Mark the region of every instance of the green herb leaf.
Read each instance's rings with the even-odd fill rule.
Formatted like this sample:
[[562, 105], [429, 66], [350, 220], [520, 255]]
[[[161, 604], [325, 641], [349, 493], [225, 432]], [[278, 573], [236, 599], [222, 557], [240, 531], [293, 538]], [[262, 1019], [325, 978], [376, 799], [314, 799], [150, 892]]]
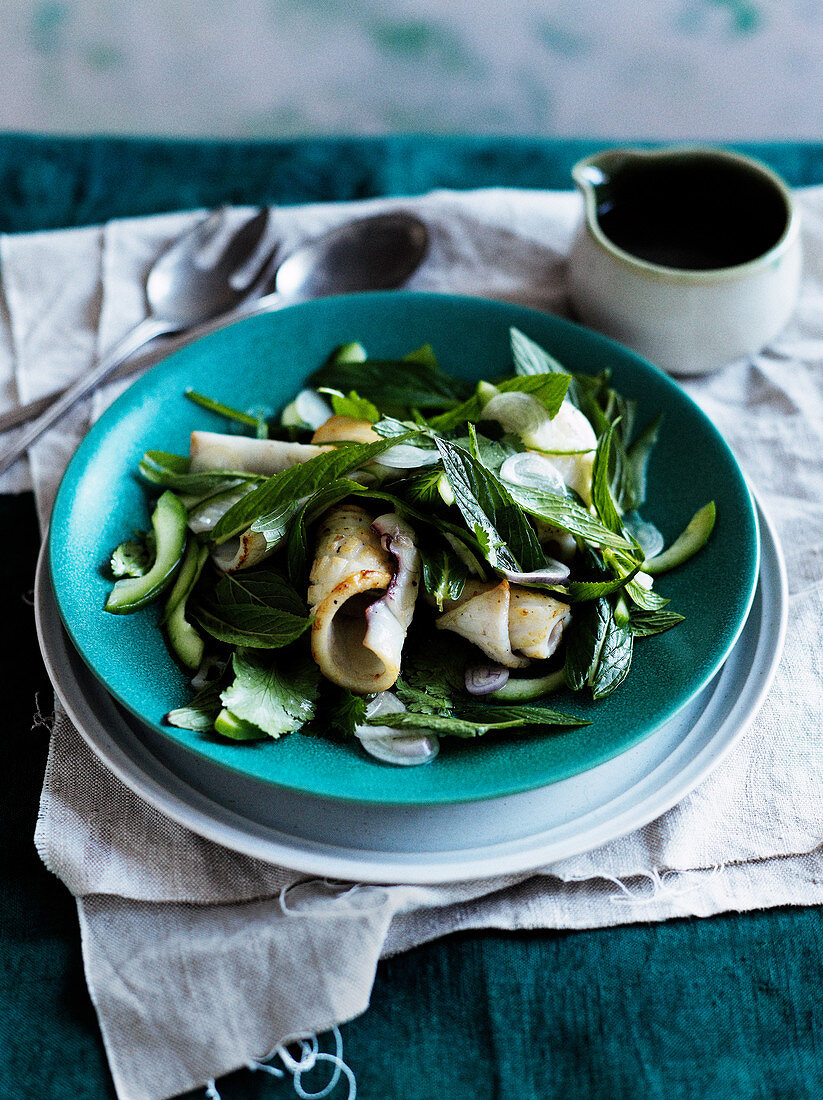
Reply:
[[354, 390], [345, 395], [335, 390], [321, 388], [319, 392], [329, 394], [331, 401], [332, 407], [335, 414], [356, 419], [367, 420], [372, 424], [380, 419], [379, 409], [370, 401], [362, 397]]
[[327, 363], [311, 376], [308, 384], [317, 388], [327, 387], [342, 392], [354, 390], [363, 395], [385, 414], [401, 418], [410, 418], [412, 409], [447, 409], [464, 400], [472, 391], [473, 383], [444, 374], [431, 359], [430, 355], [419, 352], [419, 357], [396, 360], [368, 360], [362, 363]]
[[551, 373], [566, 373], [565, 368], [552, 356], [539, 345], [516, 327], [511, 327], [510, 332], [510, 337], [515, 373], [520, 376], [527, 376]]
[[618, 534], [622, 534], [622, 525], [610, 488], [609, 466], [614, 428], [612, 424], [599, 438], [595, 454], [592, 478], [592, 503], [602, 523], [610, 530]]
[[595, 675], [591, 683], [593, 699], [600, 699], [609, 695], [621, 684], [628, 674], [631, 662], [633, 646], [633, 635], [628, 627], [617, 623], [613, 615], [609, 619]]
[[114, 578], [129, 577], [142, 577], [149, 571], [154, 561], [155, 553], [149, 535], [141, 533], [140, 537], [123, 542], [113, 551], [110, 562], [111, 571]]
[[292, 466], [272, 476], [230, 508], [215, 525], [211, 537], [218, 544], [248, 529], [257, 518], [298, 500], [309, 497], [350, 472], [364, 465], [395, 444], [396, 439], [383, 439], [371, 444], [345, 443], [334, 449], [320, 454], [301, 464]]
[[654, 611], [664, 608], [670, 601], [649, 588], [647, 588], [636, 579], [630, 579], [625, 586], [626, 592], [637, 606], [643, 610]]
[[196, 391], [191, 388], [186, 388], [183, 395], [190, 401], [196, 405], [232, 421], [257, 429], [261, 418], [229, 406]]
[[248, 482], [260, 481], [260, 475], [241, 471], [214, 470], [189, 473], [190, 458], [160, 451], [146, 451], [138, 467], [140, 474], [151, 483], [191, 496], [197, 496], [217, 493]]
[[631, 511], [640, 507], [646, 500], [646, 482], [648, 462], [653, 448], [657, 441], [662, 414], [656, 417], [637, 437], [627, 449], [623, 470], [623, 475], [618, 497], [619, 502], [624, 511]]
[[[494, 386], [498, 393], [523, 393], [534, 396], [544, 407], [551, 419], [556, 415], [565, 396], [571, 379], [567, 373], [557, 374], [543, 374], [510, 378], [496, 382]], [[483, 412], [489, 400], [488, 395], [479, 388], [479, 392], [462, 404], [447, 412], [432, 418], [428, 422], [429, 427], [439, 432], [450, 431], [459, 425], [467, 422], [474, 423], [483, 419]]]
[[234, 645], [265, 649], [275, 649], [288, 645], [305, 632], [311, 624], [305, 604], [296, 591], [284, 578], [269, 570], [257, 570], [224, 575], [209, 593], [197, 593], [197, 599], [188, 605], [191, 615], [203, 629], [220, 641]]
[[661, 633], [674, 627], [684, 620], [684, 616], [675, 612], [661, 609], [656, 611], [633, 610], [630, 616], [629, 628], [635, 637], [645, 637]]
[[164, 718], [164, 722], [175, 727], [200, 732], [210, 731], [213, 727], [216, 718], [222, 708], [221, 693], [225, 685], [222, 678], [216, 682], [207, 684], [199, 691], [195, 695], [187, 705], [170, 711]]
[[627, 550], [634, 550], [634, 544], [623, 535], [611, 530], [570, 497], [561, 497], [535, 488], [514, 486], [506, 483], [506, 487], [514, 501], [527, 513], [562, 529], [596, 546]]
[[235, 680], [221, 695], [224, 707], [242, 721], [253, 724], [274, 738], [299, 729], [313, 718], [319, 690], [319, 670], [309, 656], [285, 660], [255, 651], [238, 649], [233, 656]]
[[421, 558], [423, 583], [427, 592], [435, 601], [439, 611], [443, 611], [443, 603], [445, 599], [455, 600], [459, 598], [463, 590], [468, 574], [468, 569], [464, 562], [460, 560], [454, 552], [442, 546], [432, 550], [419, 547]]
[[439, 438], [435, 441], [441, 455], [445, 473], [465, 522], [480, 543], [487, 559], [493, 567], [521, 572], [535, 570], [545, 565], [545, 556], [530, 524], [502, 481], [473, 458], [466, 450]]
[[590, 686], [594, 681], [602, 649], [611, 617], [611, 610], [606, 598], [599, 598], [586, 604], [574, 615], [566, 631], [566, 652], [564, 673], [567, 685], [573, 690], [578, 691]]
[[449, 735], [464, 738], [475, 738], [494, 731], [531, 727], [540, 730], [548, 726], [561, 726], [572, 727], [591, 724], [586, 720], [541, 707], [515, 706], [511, 707], [477, 706], [470, 717], [414, 711], [408, 710], [387, 716], [377, 716], [366, 720], [366, 725], [384, 725], [390, 722], [391, 728], [401, 730], [425, 730], [441, 735]]

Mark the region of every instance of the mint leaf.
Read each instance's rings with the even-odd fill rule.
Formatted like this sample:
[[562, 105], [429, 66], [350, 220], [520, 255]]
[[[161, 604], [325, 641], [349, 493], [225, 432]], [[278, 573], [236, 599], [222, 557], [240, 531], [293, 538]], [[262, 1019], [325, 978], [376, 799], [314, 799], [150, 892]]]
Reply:
[[250, 723], [275, 738], [299, 729], [312, 719], [319, 690], [319, 670], [309, 656], [286, 661], [254, 651], [240, 649], [233, 655], [234, 682], [222, 692], [221, 699], [226, 709], [242, 721]]
[[153, 484], [192, 496], [212, 494], [241, 485], [245, 482], [257, 482], [261, 480], [260, 475], [241, 471], [215, 470], [190, 473], [190, 458], [166, 452], [156, 451], [146, 451], [138, 467], [141, 475]]
[[608, 529], [618, 534], [622, 534], [622, 524], [611, 492], [609, 466], [614, 428], [611, 424], [598, 440], [594, 461], [592, 477], [592, 502], [601, 521]]
[[[546, 409], [551, 419], [556, 415], [568, 389], [572, 377], [564, 374], [543, 374], [511, 378], [498, 381], [494, 385], [498, 393], [518, 392], [528, 394], [536, 398]], [[474, 423], [483, 419], [483, 411], [489, 399], [488, 394], [476, 393], [473, 397], [457, 407], [427, 421], [429, 427], [439, 432], [450, 431], [462, 423], [469, 422]]]
[[633, 644], [633, 636], [629, 627], [617, 623], [613, 614], [609, 619], [596, 671], [591, 683], [593, 699], [600, 699], [609, 695], [621, 684], [628, 674], [632, 658]]
[[365, 464], [394, 445], [397, 439], [383, 439], [372, 444], [344, 443], [332, 450], [320, 454], [301, 464], [295, 465], [273, 475], [231, 507], [216, 524], [211, 534], [212, 540], [218, 544], [248, 529], [257, 518], [316, 493], [338, 479]]
[[634, 544], [623, 535], [612, 531], [583, 507], [570, 497], [561, 497], [536, 488], [515, 486], [505, 483], [508, 491], [514, 501], [526, 512], [583, 539], [596, 546], [630, 550], [634, 549]]
[[672, 611], [660, 609], [655, 611], [633, 610], [630, 616], [629, 628], [635, 637], [646, 637], [661, 633], [674, 627], [684, 620], [684, 616]]
[[444, 374], [432, 360], [431, 354], [422, 350], [412, 358], [393, 360], [370, 359], [361, 363], [327, 363], [312, 375], [308, 384], [316, 388], [329, 388], [342, 392], [354, 390], [363, 395], [386, 415], [409, 419], [412, 410], [416, 408], [429, 410], [448, 409], [467, 398], [473, 389], [473, 383]]
[[460, 597], [469, 574], [467, 567], [455, 553], [443, 547], [432, 549], [419, 547], [421, 558], [423, 583], [427, 592], [434, 600], [439, 611], [443, 611], [443, 604], [446, 599], [456, 600]]
[[606, 598], [600, 598], [585, 604], [574, 616], [566, 631], [566, 650], [564, 674], [567, 685], [574, 691], [582, 690], [593, 683], [612, 613]]
[[515, 373], [519, 376], [527, 376], [551, 373], [566, 373], [562, 365], [543, 348], [516, 327], [511, 327], [510, 332], [510, 337]]
[[444, 714], [422, 713], [408, 710], [389, 716], [377, 716], [366, 720], [366, 725], [384, 725], [390, 722], [392, 728], [400, 730], [426, 730], [441, 735], [448, 735], [466, 738], [475, 738], [493, 731], [530, 727], [536, 730], [548, 726], [579, 726], [591, 724], [586, 720], [541, 707], [482, 707], [478, 706], [470, 717]]
[[620, 505], [626, 512], [639, 508], [646, 500], [646, 481], [648, 462], [653, 448], [657, 441], [662, 415], [661, 413], [642, 431], [627, 449], [618, 496]]
[[282, 648], [300, 637], [312, 623], [304, 602], [293, 587], [282, 577], [268, 570], [258, 570], [224, 575], [211, 591], [199, 592], [196, 600], [188, 605], [191, 615], [202, 628], [218, 640], [228, 644], [265, 649]]
[[445, 473], [467, 527], [482, 543], [486, 558], [493, 567], [522, 572], [532, 571], [545, 565], [545, 556], [530, 524], [502, 481], [478, 462], [465, 449], [437, 437], [436, 443], [442, 459]]

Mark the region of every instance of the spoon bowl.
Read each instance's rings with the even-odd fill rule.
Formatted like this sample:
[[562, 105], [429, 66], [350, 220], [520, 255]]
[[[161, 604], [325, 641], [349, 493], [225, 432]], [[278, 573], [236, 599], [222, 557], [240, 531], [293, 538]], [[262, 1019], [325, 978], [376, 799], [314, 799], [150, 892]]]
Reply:
[[278, 266], [273, 282], [273, 294], [293, 300], [299, 300], [372, 290], [383, 290], [397, 288], [418, 268], [428, 248], [428, 232], [424, 223], [414, 216], [401, 210], [358, 219], [331, 230], [299, 247]]

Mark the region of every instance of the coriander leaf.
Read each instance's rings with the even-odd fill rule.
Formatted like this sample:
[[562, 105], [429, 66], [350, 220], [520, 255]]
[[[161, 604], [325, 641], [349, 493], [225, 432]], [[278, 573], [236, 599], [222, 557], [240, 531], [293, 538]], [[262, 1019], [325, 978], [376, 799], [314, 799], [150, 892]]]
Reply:
[[210, 731], [213, 727], [214, 721], [222, 708], [221, 697], [221, 692], [225, 686], [221, 679], [217, 682], [206, 684], [185, 706], [172, 710], [165, 715], [164, 722], [175, 727], [200, 732]]
[[365, 723], [368, 697], [355, 694], [347, 689], [340, 689], [336, 696], [324, 707], [322, 717], [333, 729], [347, 737], [353, 737], [357, 726]]
[[471, 655], [476, 652], [471, 644], [454, 634], [423, 629], [410, 630], [403, 653], [403, 682], [410, 688], [424, 693], [440, 711], [449, 709], [455, 699], [465, 695], [465, 669]]
[[218, 640], [230, 644], [265, 649], [281, 648], [296, 640], [311, 624], [305, 604], [296, 591], [284, 578], [267, 569], [223, 575], [211, 591], [197, 590], [197, 598], [189, 604], [191, 615], [202, 628]]
[[633, 610], [630, 616], [629, 628], [635, 637], [645, 637], [664, 632], [683, 622], [685, 617], [675, 612], [660, 609], [655, 611]]
[[[411, 712], [429, 715], [450, 713], [452, 709], [452, 702], [451, 697], [412, 687], [401, 677], [396, 683], [393, 690]], [[386, 724], [392, 725], [392, 719], [384, 716]]]
[[379, 409], [370, 401], [362, 397], [354, 390], [345, 395], [335, 390], [321, 388], [319, 392], [329, 394], [333, 410], [336, 415], [349, 417], [354, 419], [367, 420], [372, 424], [380, 419]]
[[532, 527], [502, 481], [478, 462], [464, 449], [437, 437], [435, 441], [440, 452], [446, 476], [467, 526], [483, 544], [484, 552], [490, 564], [495, 567], [524, 573], [545, 566], [545, 557]]
[[238, 649], [233, 656], [234, 682], [222, 692], [221, 699], [227, 710], [242, 721], [253, 724], [274, 738], [299, 729], [312, 719], [319, 690], [319, 670], [309, 656], [285, 660], [250, 650]]
[[383, 439], [372, 444], [344, 443], [332, 450], [319, 454], [304, 463], [292, 466], [273, 475], [231, 507], [216, 524], [211, 534], [212, 540], [219, 544], [249, 528], [259, 516], [275, 511], [279, 507], [309, 496], [346, 474], [364, 465], [395, 444], [396, 439]]
[[110, 562], [111, 571], [114, 578], [144, 576], [150, 569], [154, 561], [155, 551], [151, 544], [154, 540], [147, 534], [141, 533], [139, 537], [122, 543], [113, 551]]

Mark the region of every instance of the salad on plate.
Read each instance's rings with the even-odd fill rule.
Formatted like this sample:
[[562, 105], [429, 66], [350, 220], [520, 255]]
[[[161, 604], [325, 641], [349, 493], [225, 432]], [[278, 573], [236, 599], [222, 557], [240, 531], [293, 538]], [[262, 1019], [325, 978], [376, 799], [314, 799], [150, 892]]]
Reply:
[[641, 514], [646, 495], [646, 471], [661, 422], [635, 425], [635, 403], [612, 389], [609, 374], [573, 374], [520, 330], [511, 328], [511, 364], [501, 364], [501, 377], [473, 383], [445, 374], [427, 345], [398, 360], [375, 359], [356, 341], [335, 349], [278, 417], [259, 409], [236, 409], [189, 390], [186, 397], [225, 419], [225, 431], [192, 431], [189, 456], [147, 450], [138, 471], [156, 498], [149, 532], [137, 532], [114, 549], [109, 563], [114, 581], [105, 610], [126, 615], [160, 600], [162, 627], [175, 658], [192, 673], [193, 697], [165, 716], [169, 724], [240, 741], [302, 733], [357, 738], [365, 751], [388, 764], [419, 764], [434, 759], [442, 736], [474, 738], [490, 733], [534, 733], [587, 724], [587, 720], [549, 706], [546, 698], [561, 687], [599, 699], [613, 693], [630, 673], [633, 649], [683, 620], [654, 587], [654, 577], [683, 563], [708, 540], [716, 518], [713, 501], [702, 507], [671, 546]]

